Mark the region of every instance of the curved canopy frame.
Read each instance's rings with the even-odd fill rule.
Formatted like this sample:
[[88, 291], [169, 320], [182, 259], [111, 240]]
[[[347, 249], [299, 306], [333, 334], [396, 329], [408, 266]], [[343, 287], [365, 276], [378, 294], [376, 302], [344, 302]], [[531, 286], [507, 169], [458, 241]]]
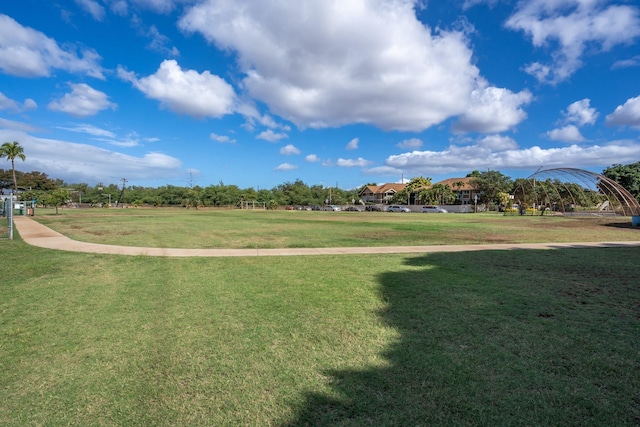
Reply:
[[611, 215], [634, 216], [640, 215], [640, 204], [637, 199], [618, 183], [602, 175], [584, 170], [571, 168], [558, 168], [537, 171], [522, 182], [515, 192], [515, 201], [522, 206], [539, 208], [543, 210], [548, 209], [567, 215], [594, 214], [600, 216]]

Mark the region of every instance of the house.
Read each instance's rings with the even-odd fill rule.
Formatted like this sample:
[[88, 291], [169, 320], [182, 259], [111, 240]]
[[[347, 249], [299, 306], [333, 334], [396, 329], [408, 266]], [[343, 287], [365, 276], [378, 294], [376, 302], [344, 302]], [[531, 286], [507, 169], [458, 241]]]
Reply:
[[448, 185], [451, 189], [456, 195], [456, 204], [473, 204], [475, 195], [481, 193], [470, 181], [474, 178], [467, 177], [462, 178], [452, 178], [446, 179], [435, 184]]
[[391, 183], [381, 185], [367, 185], [361, 190], [359, 195], [361, 200], [366, 203], [387, 204], [396, 193], [405, 189], [407, 184]]
[[[407, 185], [398, 183], [389, 183], [381, 185], [370, 185], [366, 186], [361, 190], [360, 195], [361, 200], [366, 203], [388, 204], [396, 193], [405, 189]], [[432, 185], [447, 185], [456, 194], [456, 200], [455, 204], [465, 205], [474, 203], [474, 196], [480, 192], [471, 184], [472, 178], [467, 177], [463, 178], [451, 178], [443, 180]], [[417, 194], [419, 189], [410, 195], [409, 204], [420, 204]]]

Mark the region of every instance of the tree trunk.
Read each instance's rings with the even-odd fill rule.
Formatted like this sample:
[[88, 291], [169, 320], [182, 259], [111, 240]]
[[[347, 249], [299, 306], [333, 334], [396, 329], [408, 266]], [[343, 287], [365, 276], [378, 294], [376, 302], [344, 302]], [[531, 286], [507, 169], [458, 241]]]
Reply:
[[11, 159], [12, 168], [12, 172], [14, 184], [14, 193], [17, 193], [17, 181], [15, 171], [15, 160], [13, 159]]

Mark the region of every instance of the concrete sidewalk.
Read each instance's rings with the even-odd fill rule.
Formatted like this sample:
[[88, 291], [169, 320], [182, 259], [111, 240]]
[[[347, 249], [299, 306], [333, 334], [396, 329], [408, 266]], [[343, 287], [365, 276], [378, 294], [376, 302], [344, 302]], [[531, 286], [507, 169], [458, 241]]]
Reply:
[[39, 247], [57, 250], [105, 254], [177, 257], [223, 257], [256, 256], [292, 256], [315, 255], [370, 254], [415, 253], [454, 252], [489, 250], [548, 249], [573, 248], [640, 247], [640, 241], [615, 242], [540, 243], [526, 244], [494, 244], [415, 246], [369, 247], [315, 248], [252, 249], [192, 249], [137, 247], [108, 245], [80, 242], [71, 239], [25, 216], [15, 216], [14, 221], [17, 230], [24, 241], [28, 244]]

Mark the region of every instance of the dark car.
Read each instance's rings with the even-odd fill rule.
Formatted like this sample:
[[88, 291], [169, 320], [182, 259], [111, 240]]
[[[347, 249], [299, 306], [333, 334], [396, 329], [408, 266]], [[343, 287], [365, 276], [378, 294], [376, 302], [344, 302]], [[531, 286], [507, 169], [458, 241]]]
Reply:
[[365, 207], [365, 211], [374, 212], [381, 212], [383, 211], [382, 208], [376, 205], [368, 205]]

